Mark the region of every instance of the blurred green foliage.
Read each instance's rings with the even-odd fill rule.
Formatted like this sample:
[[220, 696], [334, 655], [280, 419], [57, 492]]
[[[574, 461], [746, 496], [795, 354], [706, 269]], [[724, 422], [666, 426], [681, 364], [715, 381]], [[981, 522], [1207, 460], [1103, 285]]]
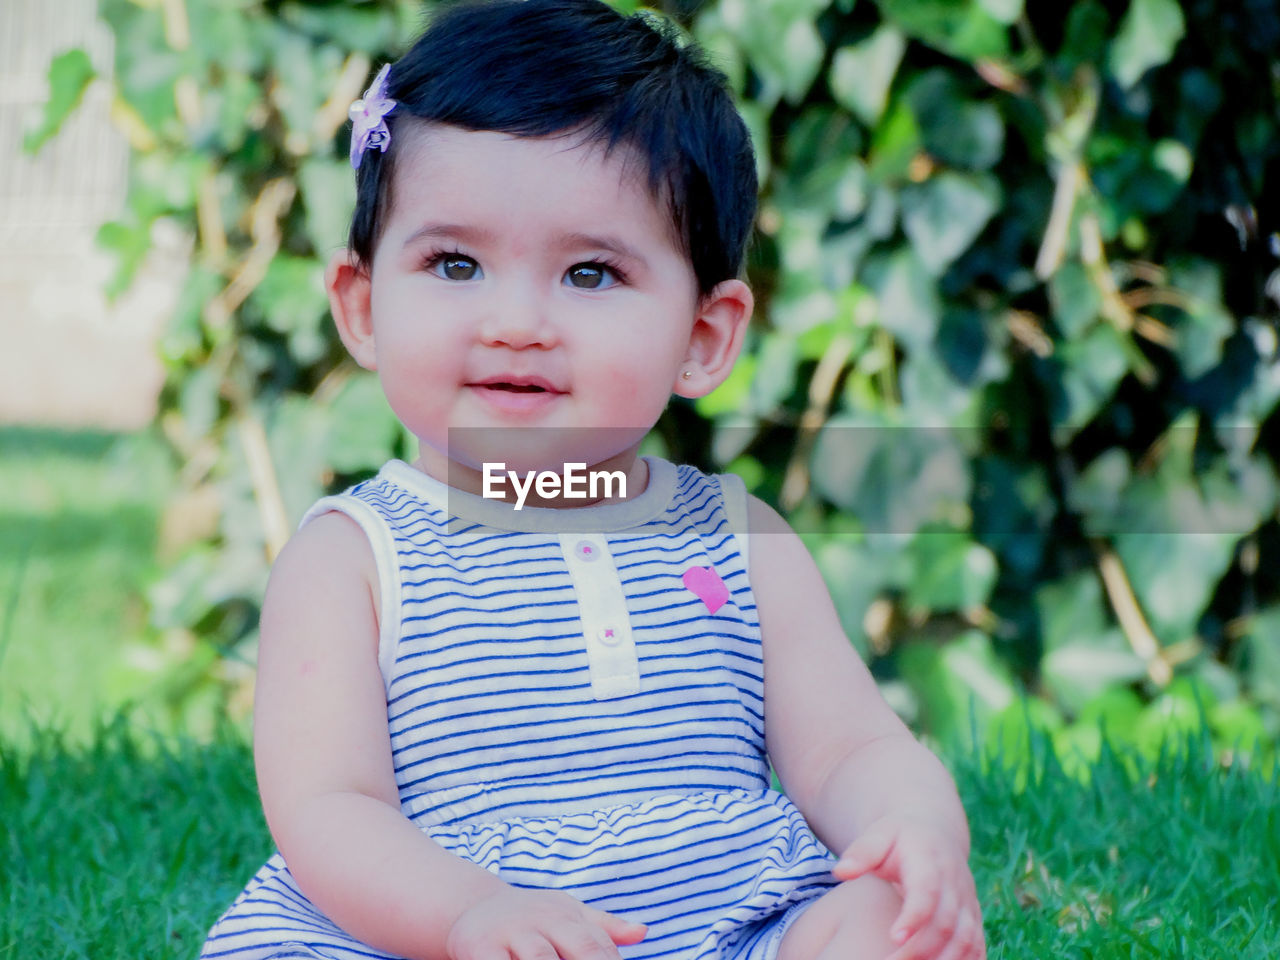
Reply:
[[[716, 394], [667, 412], [652, 447], [709, 468], [736, 470], [807, 534], [851, 635], [902, 712], [939, 737], [965, 739], [975, 719], [998, 736], [1023, 689], [1033, 694], [1037, 720], [1065, 742], [1095, 737], [1099, 720], [1145, 735], [1196, 704], [1223, 747], [1280, 734], [1280, 527], [1276, 520], [1280, 289], [1280, 8], [1264, 3], [1076, 0], [1037, 8], [1020, 0], [675, 0], [667, 6], [728, 73], [757, 143], [763, 190], [749, 273], [762, 305], [740, 368]], [[177, 220], [196, 240], [184, 295], [161, 344], [169, 369], [161, 425], [186, 466], [171, 511], [205, 512], [186, 525], [199, 535], [152, 592], [152, 616], [161, 630], [188, 632], [224, 651], [253, 652], [257, 607], [269, 560], [312, 499], [409, 450], [375, 385], [345, 359], [327, 323], [322, 262], [342, 245], [354, 188], [346, 159], [346, 110], [378, 65], [402, 52], [420, 21], [416, 2], [100, 1], [116, 40], [115, 114], [136, 148], [128, 216], [103, 228], [100, 240], [119, 254], [121, 290], [145, 258], [157, 219]], [[77, 59], [54, 63], [52, 125], [91, 77]]]

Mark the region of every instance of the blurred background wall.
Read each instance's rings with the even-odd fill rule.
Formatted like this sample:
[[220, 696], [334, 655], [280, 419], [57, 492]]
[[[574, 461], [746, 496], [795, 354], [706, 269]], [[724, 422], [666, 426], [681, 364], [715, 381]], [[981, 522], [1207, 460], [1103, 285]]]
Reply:
[[48, 97], [49, 62], [56, 54], [76, 47], [86, 50], [100, 76], [110, 76], [113, 52], [111, 32], [97, 17], [95, 0], [4, 0], [0, 5], [0, 423], [135, 428], [151, 420], [163, 373], [153, 343], [184, 272], [182, 241], [165, 236], [137, 286], [110, 303], [104, 292], [112, 262], [93, 242], [98, 226], [123, 210], [128, 178], [128, 143], [110, 121], [110, 90], [105, 82], [94, 82], [61, 133], [32, 156], [23, 151], [23, 140]]

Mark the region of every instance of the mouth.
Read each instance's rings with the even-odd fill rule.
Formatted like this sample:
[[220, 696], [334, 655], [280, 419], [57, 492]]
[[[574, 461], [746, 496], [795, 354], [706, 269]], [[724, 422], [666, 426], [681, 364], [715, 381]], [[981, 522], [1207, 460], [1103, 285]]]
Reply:
[[565, 392], [544, 379], [539, 377], [514, 377], [498, 376], [470, 383], [469, 386], [490, 391], [514, 394], [560, 394]]

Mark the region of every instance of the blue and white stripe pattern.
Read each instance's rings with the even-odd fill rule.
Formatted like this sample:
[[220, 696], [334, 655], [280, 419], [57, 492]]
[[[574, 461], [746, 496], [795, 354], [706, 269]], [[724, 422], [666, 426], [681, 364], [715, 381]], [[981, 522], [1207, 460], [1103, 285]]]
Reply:
[[[576, 510], [523, 509], [457, 492], [398, 461], [342, 496], [321, 501], [310, 515], [340, 509], [361, 524], [371, 540], [382, 581], [382, 662], [393, 753], [403, 812], [442, 846], [517, 885], [561, 889], [590, 904], [650, 925], [644, 942], [620, 949], [626, 959], [669, 957], [684, 960], [771, 960], [786, 925], [831, 884], [831, 857], [787, 798], [770, 789], [764, 737], [760, 631], [744, 553], [745, 492], [730, 480], [650, 459], [647, 489], [629, 500]], [[210, 933], [202, 957], [385, 957], [347, 936], [310, 905], [277, 853]], [[614, 668], [620, 648], [639, 670], [638, 692], [600, 683], [601, 656]], [[727, 600], [708, 600], [686, 584], [687, 570], [709, 567], [727, 590]], [[599, 575], [615, 581], [586, 598]]]

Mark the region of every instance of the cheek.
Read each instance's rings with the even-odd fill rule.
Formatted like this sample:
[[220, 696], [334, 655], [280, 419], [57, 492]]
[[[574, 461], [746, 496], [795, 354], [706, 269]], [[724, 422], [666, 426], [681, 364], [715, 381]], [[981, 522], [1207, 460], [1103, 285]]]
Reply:
[[672, 381], [668, 365], [655, 357], [644, 355], [642, 350], [632, 355], [642, 357], [640, 362], [621, 360], [614, 364], [600, 366], [591, 373], [595, 388], [592, 392], [599, 405], [598, 412], [605, 415], [610, 422], [619, 426], [650, 425], [657, 420], [669, 401], [672, 391]]

